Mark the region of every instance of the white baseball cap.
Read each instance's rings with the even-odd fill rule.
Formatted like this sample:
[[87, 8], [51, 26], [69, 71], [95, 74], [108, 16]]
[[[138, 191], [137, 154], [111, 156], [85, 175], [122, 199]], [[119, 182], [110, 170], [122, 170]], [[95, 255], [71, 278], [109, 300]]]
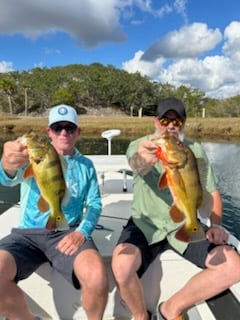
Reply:
[[64, 104], [60, 104], [62, 105], [58, 105], [52, 108], [49, 113], [49, 121], [48, 125], [49, 127], [54, 123], [63, 121], [70, 122], [78, 126], [78, 118], [76, 110], [72, 107]]

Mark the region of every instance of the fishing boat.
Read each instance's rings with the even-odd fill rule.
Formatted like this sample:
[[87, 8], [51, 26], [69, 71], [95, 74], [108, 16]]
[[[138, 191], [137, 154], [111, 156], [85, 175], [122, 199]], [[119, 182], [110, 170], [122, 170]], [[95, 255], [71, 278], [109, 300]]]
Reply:
[[[107, 268], [109, 280], [109, 293], [107, 305], [103, 319], [131, 319], [132, 316], [127, 306], [120, 296], [113, 278], [111, 270], [111, 260], [112, 252], [122, 229], [130, 215], [130, 211], [133, 194], [133, 179], [131, 170], [124, 155], [111, 155], [111, 148], [106, 156], [89, 156], [96, 168], [102, 195], [103, 208], [101, 216], [94, 232], [93, 237], [103, 257]], [[26, 299], [33, 313], [45, 319], [60, 320], [74, 320], [87, 319], [81, 304], [80, 296], [81, 292], [75, 289], [56, 271], [51, 268], [49, 264], [45, 263], [27, 279], [20, 282], [19, 285], [25, 293]], [[169, 249], [154, 261], [141, 279], [143, 286], [148, 310], [152, 313], [152, 320], [158, 320], [158, 315], [156, 310], [159, 303], [165, 300], [186, 283], [190, 277], [201, 270]], [[240, 282], [233, 286], [218, 296], [207, 301], [203, 301], [193, 306], [186, 311], [190, 320], [235, 320], [240, 319]], [[5, 211], [0, 217], [0, 238], [9, 233], [12, 227], [18, 224], [19, 207], [17, 203]], [[230, 235], [230, 242], [240, 251], [240, 243], [236, 237]], [[110, 144], [111, 139], [106, 134]], [[0, 316], [0, 320], [6, 319]]]

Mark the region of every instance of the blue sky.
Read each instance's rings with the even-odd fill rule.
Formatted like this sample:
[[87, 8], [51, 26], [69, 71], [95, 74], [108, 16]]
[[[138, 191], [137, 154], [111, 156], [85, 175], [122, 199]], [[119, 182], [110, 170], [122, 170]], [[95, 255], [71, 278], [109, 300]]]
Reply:
[[153, 80], [173, 84], [174, 86], [185, 85], [200, 89], [205, 92], [207, 96], [220, 99], [240, 94], [240, 0], [234, 0], [131, 0], [25, 0], [0, 0], [0, 72], [4, 73], [12, 70], [21, 71], [27, 71], [35, 67], [45, 67], [62, 66], [70, 64], [89, 64], [97, 62], [131, 72], [137, 71]]

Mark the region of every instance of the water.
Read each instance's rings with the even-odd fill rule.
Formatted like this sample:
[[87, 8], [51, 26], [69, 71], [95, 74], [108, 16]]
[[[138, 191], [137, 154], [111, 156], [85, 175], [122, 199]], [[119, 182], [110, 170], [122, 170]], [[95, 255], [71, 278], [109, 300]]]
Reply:
[[226, 228], [240, 238], [240, 144], [226, 143], [209, 143], [202, 143], [212, 164], [215, 172], [217, 174], [219, 181], [219, 189], [221, 193], [223, 200], [223, 223]]
[[[219, 187], [223, 200], [223, 225], [230, 231], [240, 239], [240, 143], [232, 143], [228, 142], [226, 143], [204, 142], [203, 145], [212, 164], [215, 172], [217, 174], [219, 181]], [[77, 146], [82, 153], [95, 155], [100, 154], [108, 154], [108, 145], [106, 139], [91, 139], [81, 138]], [[19, 200], [19, 187], [12, 188], [8, 188], [0, 186], [0, 212], [3, 212], [13, 204], [17, 204]], [[113, 139], [111, 148], [112, 154], [124, 154], [130, 140], [124, 139], [116, 138]], [[3, 141], [7, 141], [5, 136], [4, 139], [0, 140], [0, 152], [2, 147]]]

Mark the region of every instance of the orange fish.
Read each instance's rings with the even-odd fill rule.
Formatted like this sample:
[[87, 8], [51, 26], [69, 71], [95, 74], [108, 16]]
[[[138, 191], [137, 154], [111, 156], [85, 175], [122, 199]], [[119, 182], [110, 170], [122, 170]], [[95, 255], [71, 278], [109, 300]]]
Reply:
[[173, 200], [174, 201], [170, 210], [170, 214], [174, 222], [186, 221], [183, 225], [176, 233], [176, 238], [185, 242], [189, 242], [200, 241], [206, 239], [205, 233], [200, 224], [197, 218], [197, 211], [201, 204], [202, 200], [202, 191], [196, 159], [190, 148], [173, 135], [165, 132], [160, 138], [156, 138], [152, 140], [158, 147], [156, 154], [162, 165], [164, 172], [159, 182], [159, 188], [169, 187]]

